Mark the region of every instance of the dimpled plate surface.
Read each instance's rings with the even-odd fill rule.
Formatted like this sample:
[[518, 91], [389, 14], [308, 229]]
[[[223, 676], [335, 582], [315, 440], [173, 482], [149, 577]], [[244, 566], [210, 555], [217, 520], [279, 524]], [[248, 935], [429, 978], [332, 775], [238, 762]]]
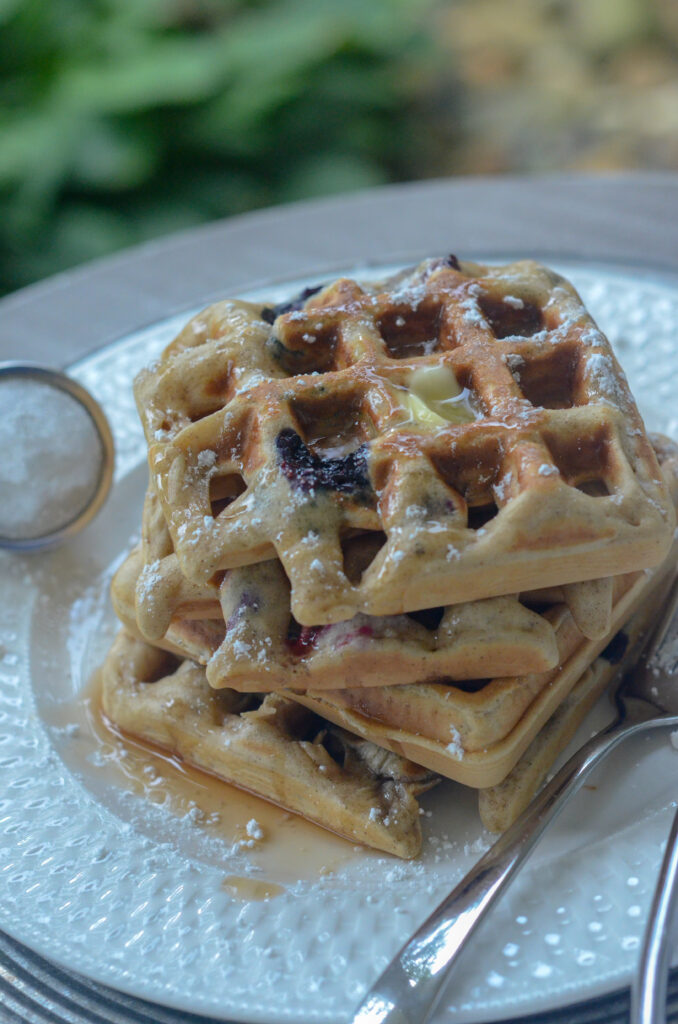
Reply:
[[[349, 847], [334, 873], [287, 880], [282, 894], [263, 902], [235, 901], [223, 885], [224, 875], [247, 875], [253, 869], [247, 855], [198, 822], [178, 819], [103, 779], [97, 754], [73, 708], [116, 630], [107, 597], [107, 584], [138, 523], [145, 480], [145, 448], [129, 385], [136, 370], [156, 356], [188, 318], [189, 311], [104, 349], [77, 366], [72, 374], [95, 393], [111, 420], [117, 448], [116, 484], [109, 503], [92, 527], [68, 547], [40, 556], [0, 556], [0, 770], [0, 928], [41, 954], [96, 981], [176, 1008], [245, 1021], [335, 1022], [344, 1019], [401, 944], [492, 841], [479, 827], [473, 795], [451, 783], [424, 797], [424, 850], [418, 863], [405, 864]], [[562, 817], [476, 939], [436, 1018], [461, 1023], [528, 1013], [596, 995], [627, 983], [636, 961], [645, 918], [675, 800], [678, 754], [667, 736], [658, 735], [623, 748]], [[675, 396], [678, 383], [678, 286], [621, 269], [569, 264], [556, 267], [572, 280], [619, 355], [649, 429], [678, 434]], [[277, 286], [248, 297], [279, 300], [310, 281]], [[585, 736], [610, 713], [599, 707], [583, 731]]]

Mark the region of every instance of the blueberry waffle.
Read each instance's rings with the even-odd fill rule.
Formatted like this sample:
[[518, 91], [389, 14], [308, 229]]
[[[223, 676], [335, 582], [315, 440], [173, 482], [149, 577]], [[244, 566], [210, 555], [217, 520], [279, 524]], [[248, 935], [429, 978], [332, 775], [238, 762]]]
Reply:
[[[115, 610], [129, 633], [174, 653], [205, 663], [211, 685], [250, 693], [279, 689], [348, 728], [392, 749], [407, 749], [409, 756], [452, 778], [463, 778], [497, 756], [506, 737], [521, 723], [533, 729], [535, 709], [544, 701], [541, 717], [549, 714], [622, 622], [650, 579], [647, 573], [624, 574], [610, 579], [611, 604], [606, 630], [593, 640], [586, 637], [557, 589], [529, 594], [532, 611], [513, 598], [490, 599], [447, 608], [435, 631], [403, 615], [382, 619], [359, 616], [349, 622], [319, 628], [302, 642], [303, 630], [290, 637], [284, 573], [275, 562], [233, 571], [236, 582], [246, 573], [247, 587], [237, 586], [239, 615], [234, 612], [225, 625], [219, 605], [206, 586], [200, 602], [195, 600], [194, 587], [172, 570], [172, 556], [150, 565], [150, 580], [140, 550], [134, 550], [117, 573], [112, 587]], [[446, 654], [442, 634], [438, 653], [426, 647], [416, 628], [427, 638], [440, 633], [446, 618], [451, 660], [470, 659], [476, 650], [481, 665], [495, 656], [502, 665], [501, 639], [507, 653], [518, 652], [523, 637], [511, 630], [522, 614], [534, 616], [554, 646], [554, 657], [544, 670], [527, 670], [510, 676], [503, 672], [488, 679], [479, 674], [460, 680], [435, 671]], [[178, 579], [180, 595], [188, 587], [184, 603], [158, 636], [148, 637], [140, 609], [154, 608], [148, 592], [156, 596]], [[146, 506], [145, 525], [149, 522], [148, 510], [157, 507], [151, 499]], [[530, 653], [529, 643], [522, 642], [523, 654]], [[498, 636], [488, 640], [494, 628]]]
[[404, 858], [416, 857], [421, 845], [420, 812], [416, 797], [438, 781], [431, 773], [326, 722], [298, 704], [277, 695], [257, 696], [209, 688], [203, 668], [158, 650], [122, 631], [117, 637], [103, 667], [103, 709], [109, 720], [125, 733], [159, 747], [190, 764], [355, 841]]
[[[612, 608], [606, 635], [589, 640], [577, 625], [569, 607], [555, 604], [545, 611], [556, 633], [560, 662], [554, 671], [517, 677], [461, 683], [422, 684], [378, 689], [351, 689], [317, 692], [290, 691], [290, 696], [336, 723], [439, 773], [473, 787], [483, 789], [497, 785], [509, 774], [546, 723], [569, 696], [586, 670], [607, 647], [627, 621], [649, 602], [666, 577], [675, 574], [678, 540], [656, 569], [615, 576], [612, 580]], [[667, 438], [652, 436], [672, 505], [678, 507], [678, 446]], [[588, 706], [582, 701], [582, 715]]]
[[[136, 393], [149, 444], [149, 463], [183, 576], [201, 586], [223, 570], [278, 557], [290, 582], [292, 614], [300, 626], [312, 627], [347, 620], [358, 614], [385, 616], [608, 576], [658, 564], [670, 545], [675, 516], [655, 458], [623, 375], [607, 343], [568, 282], [531, 261], [493, 268], [458, 262], [452, 257], [428, 262], [379, 286], [341, 280], [281, 310], [236, 303], [223, 304], [193, 321], [152, 370], [137, 380]], [[369, 534], [374, 559], [351, 579], [346, 546], [358, 534]]]
[[643, 572], [614, 577], [614, 602], [610, 634], [596, 640], [588, 640], [578, 630], [566, 605], [554, 605], [547, 614], [557, 635], [560, 657], [557, 667], [547, 672], [464, 682], [425, 683], [383, 688], [308, 691], [288, 690], [282, 691], [330, 720], [447, 777], [478, 789], [490, 786], [502, 780], [517, 762], [524, 750], [639, 601], [649, 585], [650, 576]]
[[[181, 573], [158, 501], [149, 489], [144, 508], [141, 546], [133, 551], [113, 579], [112, 594], [116, 612], [128, 629], [146, 640], [206, 664], [209, 682], [216, 687], [225, 686], [246, 691], [268, 691], [290, 686], [312, 689], [345, 686], [350, 679], [362, 687], [389, 686], [441, 678], [472, 679], [488, 675], [521, 675], [553, 668], [558, 662], [558, 648], [552, 623], [542, 611], [546, 603], [537, 593], [530, 598], [540, 612], [509, 596], [389, 617], [357, 616], [344, 622], [319, 627], [300, 627], [290, 613], [290, 584], [277, 560], [227, 571], [219, 587], [188, 582]], [[363, 538], [355, 538], [352, 557], [360, 559]]]

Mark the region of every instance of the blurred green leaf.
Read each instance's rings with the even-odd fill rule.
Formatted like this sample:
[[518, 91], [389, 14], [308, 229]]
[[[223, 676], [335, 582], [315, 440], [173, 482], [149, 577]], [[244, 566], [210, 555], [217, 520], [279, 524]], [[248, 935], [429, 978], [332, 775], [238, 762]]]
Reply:
[[99, 119], [82, 121], [79, 126], [79, 136], [73, 148], [70, 176], [71, 180], [89, 189], [129, 190], [141, 185], [155, 171], [159, 160], [158, 147], [154, 139], [147, 134], [129, 128], [125, 129], [119, 124]]
[[363, 187], [414, 174], [428, 141], [417, 107], [429, 84], [435, 46], [425, 20], [434, 0], [197, 0], [64, 0], [51, 5], [40, 0], [0, 0], [0, 292], [117, 248], [192, 224], [280, 201]]
[[19, 116], [5, 120], [0, 120], [0, 187], [20, 183], [40, 159], [59, 142], [59, 127], [49, 116], [37, 112], [30, 115]]
[[387, 176], [375, 163], [365, 159], [355, 158], [339, 153], [329, 153], [320, 157], [308, 159], [284, 184], [281, 189], [281, 200], [297, 200], [306, 198], [353, 191], [383, 184]]
[[0, 0], [0, 25], [8, 21], [20, 6], [23, 0]]
[[117, 114], [132, 113], [162, 105], [191, 103], [210, 96], [225, 73], [214, 39], [184, 40], [164, 39], [150, 42], [142, 53], [126, 55], [108, 63], [95, 63], [64, 69], [55, 82], [53, 98], [56, 105], [99, 114]]
[[85, 206], [69, 206], [61, 209], [42, 229], [34, 238], [35, 243], [32, 247], [21, 246], [15, 254], [12, 268], [14, 278], [19, 285], [69, 267], [78, 262], [99, 257], [132, 243], [132, 234], [127, 226], [114, 212]]

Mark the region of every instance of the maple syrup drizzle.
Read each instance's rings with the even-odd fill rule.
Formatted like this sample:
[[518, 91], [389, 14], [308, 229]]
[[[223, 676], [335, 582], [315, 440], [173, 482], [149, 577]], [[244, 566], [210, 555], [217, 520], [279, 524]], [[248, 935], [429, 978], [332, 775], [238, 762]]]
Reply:
[[270, 899], [283, 892], [288, 884], [329, 875], [357, 857], [370, 857], [374, 854], [248, 792], [240, 790], [208, 773], [188, 765], [176, 756], [150, 743], [125, 734], [106, 718], [101, 705], [101, 672], [96, 672], [85, 691], [77, 700], [78, 707], [63, 704], [60, 716], [66, 726], [75, 719], [79, 723], [85, 760], [96, 765], [105, 775], [105, 783], [122, 787], [164, 809], [173, 817], [190, 820], [197, 827], [230, 844], [232, 849], [244, 853], [256, 873], [255, 877], [225, 876], [221, 887], [235, 898], [245, 900]]

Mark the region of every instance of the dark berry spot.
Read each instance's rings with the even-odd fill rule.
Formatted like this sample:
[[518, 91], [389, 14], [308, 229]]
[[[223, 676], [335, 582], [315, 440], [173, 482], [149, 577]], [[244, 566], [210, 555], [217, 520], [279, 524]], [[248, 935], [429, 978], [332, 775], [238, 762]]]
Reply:
[[260, 315], [263, 320], [272, 325], [277, 317], [286, 313], [302, 309], [309, 298], [320, 291], [325, 285], [317, 285], [319, 286], [308, 287], [304, 289], [296, 296], [291, 300], [277, 304], [273, 307], [263, 307]]
[[454, 254], [450, 254], [444, 259], [444, 264], [449, 267], [458, 271], [460, 271], [460, 266], [459, 262], [457, 258]]
[[325, 627], [321, 626], [302, 626], [292, 617], [289, 623], [286, 639], [287, 646], [291, 653], [296, 657], [303, 657], [311, 650], [315, 647], [318, 638]]
[[355, 451], [341, 457], [322, 459], [312, 452], [297, 433], [291, 428], [285, 428], [278, 436], [276, 440], [280, 467], [283, 474], [294, 486], [303, 491], [309, 491], [315, 488], [338, 491], [342, 493], [351, 494], [362, 491], [372, 493], [367, 466], [367, 445], [362, 445]]
[[424, 609], [407, 613], [407, 617], [423, 626], [430, 631], [435, 631], [439, 626], [442, 620], [444, 613], [444, 607], [436, 607], [438, 608]]
[[612, 639], [602, 652], [600, 656], [606, 660], [612, 665], [617, 665], [625, 655], [629, 642], [628, 634], [620, 630]]
[[467, 680], [452, 680], [448, 679], [443, 681], [453, 688], [466, 693], [475, 693], [480, 691], [492, 681], [489, 679]]

